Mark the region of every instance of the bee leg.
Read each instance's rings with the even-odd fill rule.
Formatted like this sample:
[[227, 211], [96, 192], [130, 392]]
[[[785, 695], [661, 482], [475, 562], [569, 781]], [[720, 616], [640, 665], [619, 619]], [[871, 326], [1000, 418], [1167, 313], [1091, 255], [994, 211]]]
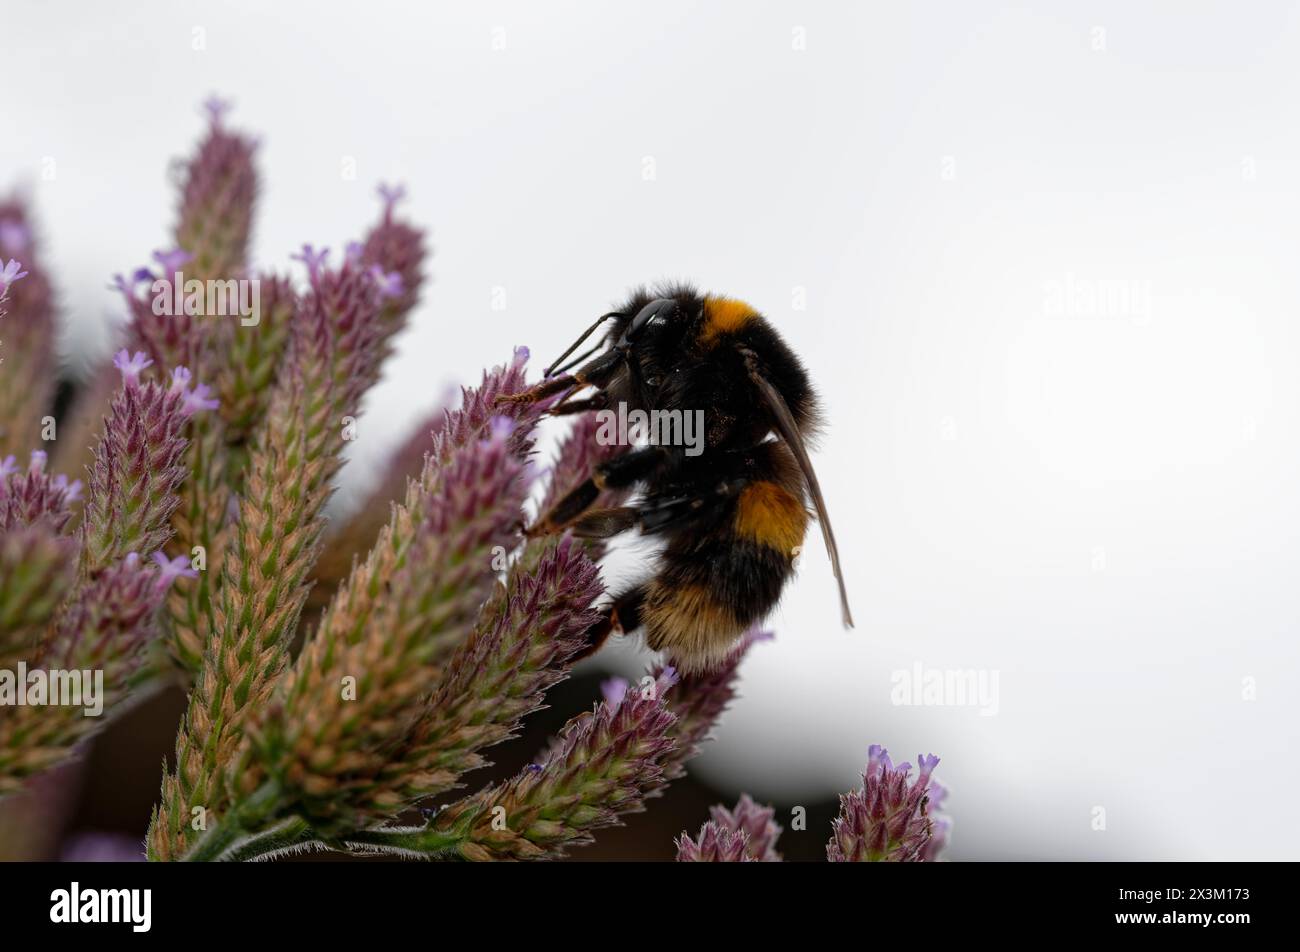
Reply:
[[604, 409], [608, 406], [608, 394], [601, 390], [591, 397], [581, 400], [569, 402], [562, 402], [551, 408], [548, 412], [550, 416], [560, 416]]
[[615, 599], [599, 620], [587, 629], [583, 636], [582, 644], [568, 660], [574, 663], [592, 655], [600, 649], [615, 629], [626, 634], [634, 631], [641, 626], [641, 608], [645, 595], [644, 588], [639, 586]]
[[590, 510], [572, 522], [568, 527], [575, 537], [593, 539], [603, 539], [610, 538], [636, 526], [638, 522], [639, 510], [633, 507], [615, 507]]
[[531, 536], [546, 535], [561, 531], [578, 518], [594, 503], [604, 489], [625, 488], [644, 478], [661, 466], [668, 456], [668, 451], [659, 445], [629, 451], [597, 466], [593, 475], [562, 498], [524, 534]]
[[578, 382], [574, 376], [568, 374], [546, 379], [528, 389], [515, 394], [501, 394], [495, 399], [497, 404], [519, 403], [532, 404], [567, 389], [578, 387]]
[[565, 374], [545, 379], [529, 389], [516, 394], [498, 396], [496, 403], [524, 403], [531, 404], [565, 390], [576, 391], [588, 386], [603, 388], [613, 377], [626, 358], [626, 349], [616, 349], [603, 353], [571, 374]]
[[746, 483], [741, 480], [731, 480], [720, 483], [710, 491], [696, 495], [663, 500], [648, 506], [630, 506], [594, 509], [588, 511], [568, 524], [567, 529], [578, 538], [607, 539], [633, 528], [640, 528], [645, 534], [652, 534], [678, 525], [706, 511], [739, 492]]

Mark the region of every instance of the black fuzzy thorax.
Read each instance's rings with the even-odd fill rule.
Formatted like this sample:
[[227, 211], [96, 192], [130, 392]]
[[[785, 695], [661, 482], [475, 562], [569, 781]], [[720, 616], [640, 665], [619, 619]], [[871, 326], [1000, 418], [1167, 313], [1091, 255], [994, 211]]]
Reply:
[[607, 389], [611, 407], [625, 401], [629, 409], [705, 411], [705, 455], [715, 450], [732, 451], [759, 444], [774, 428], [775, 422], [750, 377], [748, 361], [752, 361], [785, 400], [801, 430], [810, 435], [817, 431], [820, 421], [816, 395], [804, 365], [767, 320], [758, 314], [737, 331], [710, 342], [706, 336], [705, 297], [689, 284], [670, 284], [636, 289], [622, 305], [606, 340], [611, 346], [620, 339], [637, 313], [655, 298], [669, 298], [678, 302], [676, 313], [667, 321], [645, 327], [629, 354], [629, 368], [621, 372]]

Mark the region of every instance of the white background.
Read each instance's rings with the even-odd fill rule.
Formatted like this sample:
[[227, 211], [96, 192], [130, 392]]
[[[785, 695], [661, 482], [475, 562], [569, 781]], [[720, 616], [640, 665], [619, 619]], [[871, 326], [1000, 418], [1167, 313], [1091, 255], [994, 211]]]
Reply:
[[[1297, 315], [1300, 15], [1286, 4], [1098, 4], [516, 3], [7, 3], [0, 21], [0, 186], [29, 181], [68, 319], [67, 353], [75, 368], [105, 349], [117, 304], [105, 283], [165, 243], [175, 202], [167, 160], [189, 152], [203, 125], [196, 105], [213, 90], [236, 100], [231, 124], [264, 135], [257, 259], [280, 265], [303, 240], [339, 248], [375, 217], [377, 180], [406, 182], [409, 215], [432, 228], [433, 283], [367, 413], [345, 485], [354, 497], [385, 453], [446, 389], [525, 343], [546, 361], [633, 283], [676, 276], [745, 298], [771, 317], [814, 372], [831, 414], [817, 463], [837, 527], [859, 628], [841, 631], [828, 564], [817, 538], [773, 623], [779, 638], [757, 650], [744, 671], [744, 695], [699, 768], [715, 784], [789, 802], [851, 786], [873, 741], [906, 758], [934, 750], [956, 822], [952, 858], [1294, 858], [1300, 841], [1294, 822], [1300, 471]], [[914, 666], [1000, 671], [999, 710], [891, 705], [890, 673]], [[1054, 297], [1068, 283], [1082, 293], [1110, 282], [1137, 295], [1115, 314]], [[356, 159], [356, 181], [341, 178], [345, 156]], [[1106, 831], [1093, 830], [1094, 807], [1106, 809]]]

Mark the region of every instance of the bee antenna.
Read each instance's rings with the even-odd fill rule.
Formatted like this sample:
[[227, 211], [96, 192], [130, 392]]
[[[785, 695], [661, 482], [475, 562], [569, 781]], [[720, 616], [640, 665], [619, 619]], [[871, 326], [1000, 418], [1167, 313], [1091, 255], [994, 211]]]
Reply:
[[562, 366], [553, 368], [548, 368], [547, 375], [563, 373], [580, 364], [585, 361], [601, 348], [602, 344], [598, 343], [581, 354], [571, 359]]
[[625, 316], [622, 312], [609, 312], [599, 318], [569, 347], [549, 366], [543, 372], [543, 377], [550, 377], [563, 362], [594, 332], [607, 320], [611, 318]]

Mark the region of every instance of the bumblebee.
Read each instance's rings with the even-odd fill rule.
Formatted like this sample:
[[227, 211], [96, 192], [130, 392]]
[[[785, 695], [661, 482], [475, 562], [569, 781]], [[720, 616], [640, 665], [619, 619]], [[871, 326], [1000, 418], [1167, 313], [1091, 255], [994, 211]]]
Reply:
[[[662, 441], [633, 446], [596, 467], [591, 476], [555, 503], [525, 532], [532, 537], [567, 531], [583, 538], [609, 538], [634, 529], [666, 543], [650, 579], [619, 593], [588, 637], [586, 653], [596, 650], [613, 629], [629, 633], [643, 628], [647, 644], [685, 672], [704, 672], [720, 666], [745, 630], [771, 612], [791, 575], [810, 520], [809, 501], [818, 519], [839, 588], [843, 624], [853, 626], [831, 522], [804, 441], [819, 428], [817, 399], [806, 369], [769, 322], [748, 304], [732, 298], [701, 294], [686, 284], [634, 291], [620, 309], [603, 315], [545, 372], [542, 383], [504, 400], [530, 402], [559, 398], [547, 411], [553, 415], [606, 410], [703, 412], [703, 449], [694, 453]], [[636, 504], [592, 509], [603, 490], [640, 489]], [[603, 341], [567, 364], [566, 359], [607, 323]]]

